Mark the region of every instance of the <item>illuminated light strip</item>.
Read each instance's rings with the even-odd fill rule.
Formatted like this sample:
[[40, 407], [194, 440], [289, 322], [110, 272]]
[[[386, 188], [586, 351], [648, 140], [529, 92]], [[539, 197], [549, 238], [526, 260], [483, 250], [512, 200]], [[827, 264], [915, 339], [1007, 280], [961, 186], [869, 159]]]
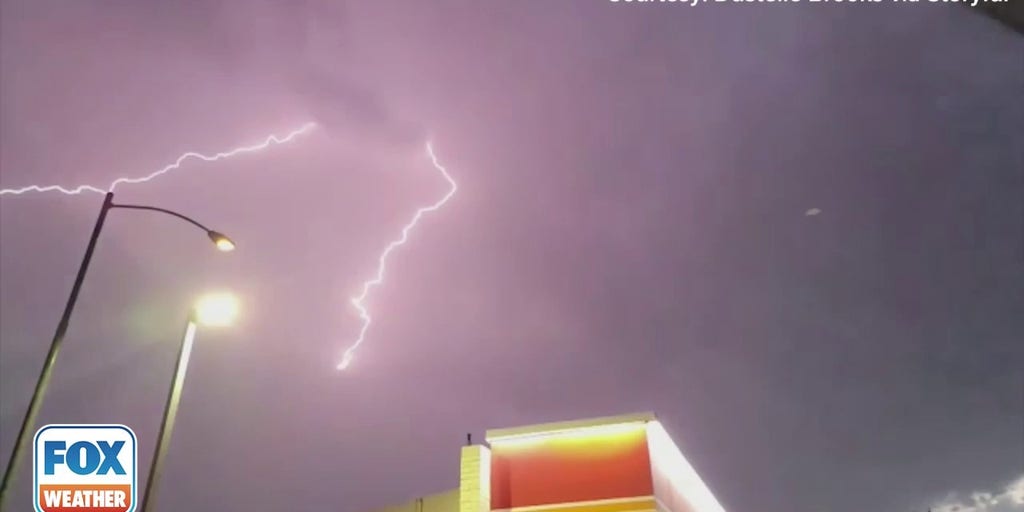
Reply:
[[712, 493], [673, 441], [661, 423], [656, 420], [648, 424], [647, 436], [652, 465], [657, 469], [663, 470], [672, 485], [693, 507], [693, 512], [725, 512], [725, 510]]
[[239, 147], [212, 155], [206, 155], [196, 152], [187, 152], [178, 157], [175, 162], [145, 176], [135, 178], [123, 177], [115, 179], [106, 190], [90, 185], [81, 185], [70, 189], [59, 185], [42, 186], [32, 185], [20, 188], [6, 189], [0, 189], [0, 195], [19, 195], [31, 192], [43, 193], [50, 192], [56, 192], [68, 195], [77, 195], [87, 192], [103, 194], [114, 191], [119, 184], [136, 184], [150, 181], [164, 174], [179, 168], [189, 159], [197, 159], [209, 162], [213, 162], [245, 153], [260, 151], [272, 145], [288, 143], [295, 138], [313, 129], [317, 124], [309, 122], [281, 137], [271, 134], [262, 143]]
[[382, 284], [385, 276], [387, 258], [393, 251], [407, 242], [410, 233], [424, 215], [438, 210], [442, 207], [454, 196], [459, 188], [444, 166], [440, 164], [434, 152], [432, 145], [429, 141], [426, 145], [427, 153], [434, 167], [443, 177], [449, 185], [449, 190], [444, 196], [431, 205], [419, 208], [411, 219], [401, 230], [401, 236], [387, 245], [383, 252], [379, 255], [376, 274], [373, 278], [363, 283], [362, 290], [358, 296], [351, 298], [350, 302], [357, 310], [362, 321], [362, 325], [356, 339], [343, 354], [341, 362], [337, 366], [337, 370], [345, 370], [350, 366], [356, 351], [365, 341], [368, 330], [372, 322], [372, 318], [365, 302], [371, 289]]
[[618, 498], [549, 504], [496, 509], [491, 512], [621, 512], [628, 512], [653, 511], [656, 507], [656, 498], [649, 496], [644, 496], [625, 498]]
[[493, 445], [498, 446], [522, 445], [527, 444], [539, 443], [552, 438], [557, 438], [575, 440], [582, 440], [592, 437], [608, 436], [633, 432], [640, 432], [644, 430], [645, 424], [640, 422], [611, 425], [603, 425], [534, 433], [502, 438], [488, 438], [487, 441]]
[[648, 422], [656, 421], [656, 417], [650, 413], [640, 413], [627, 415], [544, 424], [522, 427], [506, 428], [488, 431], [485, 437], [487, 442], [491, 443], [567, 434], [568, 433], [579, 433], [583, 434], [613, 431], [619, 432], [631, 430], [641, 427]]

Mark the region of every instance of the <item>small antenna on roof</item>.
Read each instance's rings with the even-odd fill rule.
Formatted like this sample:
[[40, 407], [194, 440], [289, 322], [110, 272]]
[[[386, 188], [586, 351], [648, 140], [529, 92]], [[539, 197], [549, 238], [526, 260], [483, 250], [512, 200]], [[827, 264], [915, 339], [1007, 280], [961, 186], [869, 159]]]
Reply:
[[472, 444], [472, 435], [471, 433], [467, 433], [466, 440], [467, 438], [467, 446], [471, 446]]

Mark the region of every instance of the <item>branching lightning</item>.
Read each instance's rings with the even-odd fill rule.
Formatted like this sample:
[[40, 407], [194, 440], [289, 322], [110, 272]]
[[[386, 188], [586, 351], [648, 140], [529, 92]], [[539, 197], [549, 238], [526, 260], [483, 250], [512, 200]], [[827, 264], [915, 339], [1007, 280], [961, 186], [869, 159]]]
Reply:
[[[372, 322], [372, 318], [366, 301], [372, 289], [382, 284], [384, 280], [389, 256], [398, 248], [407, 242], [411, 233], [424, 215], [439, 210], [457, 193], [458, 186], [447, 170], [439, 161], [434, 151], [432, 144], [427, 142], [426, 151], [435, 170], [439, 172], [449, 186], [448, 191], [433, 204], [419, 208], [408, 223], [402, 228], [400, 237], [388, 244], [378, 257], [376, 272], [372, 278], [364, 282], [360, 294], [350, 299], [352, 305], [356, 308], [362, 323], [357, 337], [344, 352], [341, 361], [337, 366], [338, 371], [349, 367], [359, 346], [365, 342], [367, 333]], [[172, 163], [149, 174], [139, 177], [118, 177], [105, 189], [91, 185], [81, 185], [71, 188], [59, 185], [31, 185], [19, 188], [0, 189], [0, 195], [21, 195], [31, 193], [58, 193], [66, 195], [79, 195], [87, 192], [101, 194], [114, 191], [118, 185], [143, 183], [180, 168], [189, 160], [196, 159], [208, 162], [214, 162], [241, 154], [260, 151], [274, 145], [285, 144], [315, 128], [317, 124], [309, 122], [289, 132], [285, 136], [270, 135], [260, 143], [242, 146], [210, 155], [190, 151], [181, 155]]]
[[349, 367], [359, 346], [364, 342], [372, 320], [366, 301], [371, 289], [382, 284], [385, 277], [387, 259], [392, 252], [407, 242], [410, 233], [424, 215], [438, 210], [446, 204], [455, 194], [459, 187], [444, 167], [440, 164], [433, 149], [432, 144], [428, 142], [426, 146], [426, 151], [434, 167], [448, 183], [449, 189], [447, 193], [437, 201], [431, 205], [419, 208], [408, 223], [402, 228], [400, 237], [388, 244], [378, 258], [378, 263], [375, 276], [371, 279], [364, 282], [360, 294], [350, 299], [352, 304], [358, 312], [362, 322], [358, 336], [344, 353], [341, 362], [337, 365], [337, 370], [343, 370]]
[[149, 174], [141, 177], [120, 177], [113, 181], [106, 190], [90, 185], [82, 185], [72, 188], [67, 188], [57, 185], [42, 186], [34, 185], [12, 189], [0, 189], [0, 195], [19, 195], [31, 192], [43, 193], [56, 192], [68, 195], [76, 195], [88, 192], [103, 194], [114, 191], [119, 184], [136, 184], [150, 181], [164, 174], [180, 168], [187, 160], [197, 159], [209, 162], [213, 162], [245, 153], [260, 151], [272, 145], [284, 144], [313, 129], [317, 125], [314, 123], [307, 123], [281, 137], [272, 134], [261, 143], [239, 147], [211, 155], [207, 155], [196, 152], [187, 152], [178, 157], [175, 162]]

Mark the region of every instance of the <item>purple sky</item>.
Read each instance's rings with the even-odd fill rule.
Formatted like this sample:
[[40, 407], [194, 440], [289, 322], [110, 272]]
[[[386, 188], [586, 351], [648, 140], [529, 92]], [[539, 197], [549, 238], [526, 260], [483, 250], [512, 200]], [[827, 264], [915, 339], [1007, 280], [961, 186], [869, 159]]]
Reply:
[[[216, 152], [315, 120], [321, 128], [288, 146], [213, 164], [194, 163], [151, 184], [119, 188], [118, 200], [178, 209], [233, 236], [240, 248], [230, 256], [214, 252], [199, 232], [169, 218], [124, 210], [110, 214], [39, 422], [117, 422], [132, 426], [141, 438], [140, 465], [146, 468], [190, 298], [209, 288], [231, 288], [244, 299], [244, 319], [229, 331], [200, 331], [161, 491], [164, 511], [365, 510], [456, 486], [463, 435], [488, 428], [647, 410], [655, 411], [728, 510], [769, 512], [919, 511], [953, 492], [1000, 491], [1024, 473], [1024, 159], [1019, 142], [1024, 131], [1024, 39], [964, 7], [940, 5], [626, 5], [597, 0], [551, 2], [105, 1], [4, 1], [0, 18], [0, 186], [107, 184], [118, 176], [147, 174], [189, 150]], [[102, 198], [36, 195], [0, 198], [1, 457], [6, 458]], [[428, 136], [462, 188], [451, 204], [421, 224], [369, 301], [378, 320], [348, 374], [332, 369], [360, 322], [347, 302], [411, 213], [446, 191], [421, 149]], [[30, 472], [24, 471], [16, 511], [29, 506]]]

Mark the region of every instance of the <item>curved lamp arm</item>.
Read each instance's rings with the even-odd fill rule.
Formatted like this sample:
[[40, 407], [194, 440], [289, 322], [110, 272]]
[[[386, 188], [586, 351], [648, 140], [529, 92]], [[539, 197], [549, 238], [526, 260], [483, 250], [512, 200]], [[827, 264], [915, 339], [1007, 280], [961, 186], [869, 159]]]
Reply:
[[189, 223], [201, 229], [206, 232], [208, 236], [220, 250], [225, 252], [233, 250], [235, 246], [234, 242], [224, 234], [211, 229], [199, 222], [187, 216], [174, 211], [162, 208], [149, 206], [139, 205], [117, 204], [111, 203], [109, 208], [119, 208], [152, 211], [167, 214], [176, 217]]
[[212, 231], [208, 227], [189, 217], [184, 215], [167, 209], [155, 207], [139, 205], [115, 204], [111, 204], [110, 208], [119, 208], [154, 211], [174, 216], [187, 222], [207, 232]]

